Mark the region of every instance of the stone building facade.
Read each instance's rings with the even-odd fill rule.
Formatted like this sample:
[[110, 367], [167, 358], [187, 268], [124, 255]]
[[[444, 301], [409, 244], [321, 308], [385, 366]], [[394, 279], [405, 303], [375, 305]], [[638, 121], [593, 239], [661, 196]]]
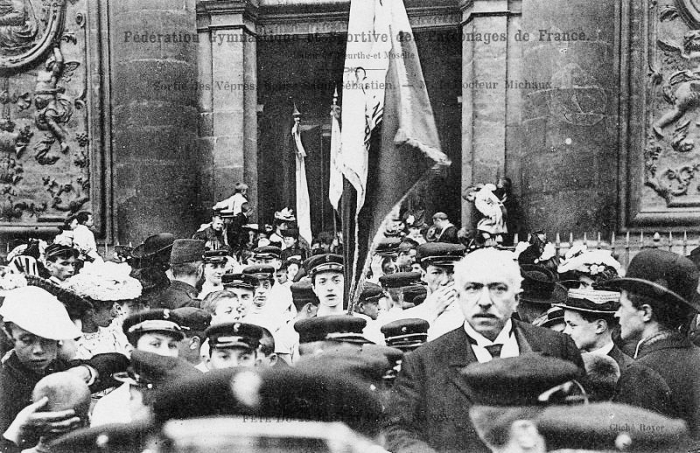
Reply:
[[[274, 211], [294, 204], [294, 160], [291, 130], [294, 105], [302, 113], [302, 137], [309, 153], [308, 166], [314, 230], [333, 229], [334, 215], [327, 200], [330, 111], [334, 90], [342, 81], [349, 0], [26, 0], [6, 2], [19, 19], [0, 27], [0, 102], [3, 112], [0, 122], [0, 234], [5, 238], [50, 233], [69, 211], [93, 210], [102, 241], [133, 245], [154, 232], [169, 231], [182, 236], [191, 234], [206, 217], [207, 208], [230, 194], [236, 181], [247, 181], [258, 220], [269, 221]], [[421, 203], [428, 212], [441, 210], [465, 224], [473, 219], [472, 206], [460, 196], [468, 186], [510, 177], [523, 212], [523, 228], [577, 233], [696, 228], [700, 212], [700, 187], [694, 175], [700, 168], [697, 151], [700, 57], [700, 12], [693, 0], [591, 2], [580, 0], [404, 0], [417, 43], [442, 145], [454, 165], [426, 191]]]

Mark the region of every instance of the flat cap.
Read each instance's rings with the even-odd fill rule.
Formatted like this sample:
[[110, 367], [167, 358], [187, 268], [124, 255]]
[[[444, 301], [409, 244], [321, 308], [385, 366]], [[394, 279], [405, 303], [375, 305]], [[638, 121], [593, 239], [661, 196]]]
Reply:
[[221, 248], [216, 250], [208, 250], [204, 252], [203, 258], [205, 263], [227, 263], [227, 257], [231, 256], [230, 250], [226, 248]]
[[684, 305], [696, 312], [700, 313], [700, 296], [697, 292], [698, 283], [700, 272], [691, 260], [683, 256], [665, 250], [652, 249], [640, 251], [631, 261], [624, 278], [613, 279], [601, 285], [606, 289], [626, 290], [633, 293], [650, 297], [657, 300]]
[[581, 377], [584, 373], [578, 366], [571, 362], [557, 358], [534, 353], [527, 353], [517, 357], [497, 359], [484, 363], [474, 363], [469, 365], [462, 370], [462, 377], [474, 391], [473, 399], [476, 405], [491, 406], [534, 406], [544, 404], [541, 395], [548, 390], [574, 379]]
[[418, 246], [416, 256], [416, 261], [420, 263], [424, 267], [428, 265], [441, 266], [453, 266], [458, 261], [463, 258], [466, 252], [466, 248], [460, 244], [456, 244], [436, 242], [430, 242]]
[[292, 284], [290, 288], [295, 306], [301, 307], [307, 303], [312, 303], [316, 305], [320, 304], [318, 298], [314, 292], [312, 284], [310, 280], [306, 278]]
[[276, 246], [269, 245], [265, 246], [258, 247], [253, 250], [254, 258], [256, 259], [273, 258], [280, 259], [281, 255], [281, 249]]
[[588, 289], [569, 289], [567, 299], [565, 302], [555, 305], [564, 309], [587, 313], [612, 314], [616, 312], [620, 305], [620, 293], [611, 291], [596, 290]]
[[377, 302], [384, 296], [384, 292], [381, 286], [371, 282], [365, 281], [362, 286], [362, 289], [359, 298], [359, 302]]
[[367, 323], [365, 319], [348, 315], [331, 315], [299, 320], [294, 325], [294, 329], [299, 333], [300, 339], [300, 343], [308, 343], [318, 341], [331, 341], [361, 344], [372, 343], [361, 334]]
[[334, 254], [319, 254], [311, 257], [306, 260], [305, 265], [308, 273], [311, 277], [321, 272], [332, 272], [343, 273], [344, 269], [342, 256]]
[[408, 303], [413, 303], [414, 305], [418, 305], [424, 301], [427, 296], [427, 287], [423, 285], [414, 285], [408, 286], [403, 288], [404, 301]]
[[173, 242], [172, 249], [169, 261], [171, 265], [181, 264], [199, 261], [202, 261], [205, 251], [205, 242], [197, 239], [178, 239]]
[[275, 268], [270, 265], [252, 265], [244, 268], [242, 272], [244, 276], [248, 276], [254, 278], [258, 280], [274, 280]]
[[67, 340], [81, 337], [81, 331], [72, 322], [64, 305], [53, 295], [44, 289], [33, 286], [25, 286], [7, 291], [0, 310], [0, 314], [5, 322], [10, 322], [39, 337], [51, 340]]
[[380, 256], [391, 257], [395, 257], [398, 255], [399, 247], [401, 243], [401, 239], [396, 237], [386, 237], [381, 240], [377, 245], [375, 253]]
[[558, 283], [555, 274], [547, 268], [537, 265], [524, 264], [520, 266], [523, 279], [521, 286], [520, 301], [527, 302], [533, 304], [546, 305], [559, 304], [565, 302], [567, 297], [567, 291], [565, 287]]
[[114, 379], [120, 382], [128, 383], [136, 386], [149, 388], [158, 387], [164, 384], [199, 376], [203, 373], [192, 365], [183, 359], [174, 357], [164, 356], [158, 354], [135, 349], [131, 355], [131, 363], [127, 372], [114, 373]]
[[191, 334], [194, 332], [204, 332], [210, 325], [212, 317], [210, 313], [205, 310], [193, 307], [184, 307], [171, 310], [171, 318], [178, 324], [185, 334]]
[[60, 244], [55, 243], [46, 247], [44, 254], [46, 260], [61, 258], [67, 258], [71, 257], [76, 258], [79, 256], [80, 252], [76, 249], [72, 247]]
[[420, 283], [421, 278], [421, 274], [417, 272], [397, 272], [392, 274], [386, 275], [379, 277], [379, 282], [383, 288], [400, 288], [409, 286], [413, 286]]
[[235, 322], [227, 323], [216, 324], [208, 328], [205, 333], [208, 338], [209, 342], [211, 348], [233, 348], [237, 347], [251, 349], [257, 349], [263, 336], [263, 329], [259, 326], [254, 324]]
[[407, 351], [415, 349], [427, 341], [427, 334], [430, 324], [425, 320], [417, 318], [408, 318], [394, 321], [384, 325], [380, 329], [386, 340], [386, 345], [392, 347]]
[[[222, 285], [226, 288], [241, 288], [245, 289], [254, 290], [257, 284], [258, 280], [255, 276], [239, 273], [235, 274], [224, 274], [222, 277]], [[271, 267], [270, 265], [265, 267]]]
[[123, 331], [133, 345], [142, 334], [150, 332], [156, 332], [168, 334], [180, 340], [184, 337], [182, 330], [177, 322], [172, 316], [171, 310], [165, 309], [151, 309], [133, 314], [127, 317], [124, 321], [122, 327]]

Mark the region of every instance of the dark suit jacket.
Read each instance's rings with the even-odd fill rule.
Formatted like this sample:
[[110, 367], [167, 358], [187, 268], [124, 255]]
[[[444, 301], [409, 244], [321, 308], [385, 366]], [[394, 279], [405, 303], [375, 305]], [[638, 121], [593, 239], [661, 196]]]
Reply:
[[454, 243], [459, 244], [458, 234], [458, 230], [454, 225], [450, 225], [441, 233], [437, 242]]
[[621, 372], [625, 371], [634, 361], [631, 357], [626, 354], [619, 348], [615, 345], [611, 351], [607, 355], [614, 359], [617, 363], [620, 368]]
[[154, 299], [152, 308], [175, 309], [185, 307], [192, 307], [199, 308], [200, 301], [197, 298], [197, 289], [183, 281], [173, 280], [170, 284], [170, 286]]
[[[488, 448], [481, 442], [469, 419], [469, 409], [472, 405], [471, 390], [459, 373], [467, 365], [477, 361], [464, 328], [460, 327], [418, 348], [404, 359], [400, 373], [391, 392], [384, 429], [387, 450], [394, 453], [417, 452], [489, 452]], [[539, 352], [572, 361], [583, 370], [584, 365], [576, 345], [569, 336], [545, 328], [537, 327], [517, 321], [513, 321], [520, 352]]]
[[623, 372], [618, 383], [618, 390], [614, 401], [650, 409], [673, 418], [680, 418], [686, 421], [692, 437], [700, 439], [700, 348], [694, 346], [687, 337], [679, 334], [641, 347], [637, 358], [632, 365]]

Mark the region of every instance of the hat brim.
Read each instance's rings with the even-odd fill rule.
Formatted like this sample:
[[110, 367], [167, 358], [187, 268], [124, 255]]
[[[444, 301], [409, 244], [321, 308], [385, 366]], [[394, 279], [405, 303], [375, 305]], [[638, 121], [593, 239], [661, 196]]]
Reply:
[[558, 283], [555, 283], [555, 287], [550, 296], [546, 298], [535, 295], [530, 294], [520, 293], [520, 301], [534, 304], [547, 305], [555, 305], [565, 303], [567, 299], [567, 295], [568, 291], [564, 286]]
[[622, 277], [610, 280], [599, 286], [601, 288], [619, 290], [623, 290], [640, 295], [675, 303], [683, 304], [690, 308], [697, 313], [700, 313], [700, 294], [694, 291], [692, 300], [687, 300], [676, 293], [661, 285], [647, 280], [635, 278]]
[[132, 250], [131, 256], [138, 259], [150, 258], [172, 248], [172, 244], [165, 246], [155, 250], [147, 250], [143, 244], [141, 244]]

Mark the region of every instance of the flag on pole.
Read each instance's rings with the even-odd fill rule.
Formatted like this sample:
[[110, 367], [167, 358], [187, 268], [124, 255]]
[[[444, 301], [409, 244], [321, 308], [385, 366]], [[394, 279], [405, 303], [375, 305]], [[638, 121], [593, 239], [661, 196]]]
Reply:
[[[351, 0], [343, 96], [341, 166], [345, 176], [356, 192], [355, 222], [347, 222], [354, 231], [345, 231], [347, 215], [343, 214], [344, 238], [355, 239], [354, 248], [346, 253], [346, 271], [346, 278], [351, 280], [350, 296], [356, 300], [355, 293], [369, 267], [369, 257], [383, 232], [381, 228], [390, 212], [419, 184], [450, 164], [448, 157], [442, 152], [414, 38], [402, 0]], [[343, 209], [350, 207], [343, 201]]]
[[331, 204], [336, 211], [340, 212], [340, 201], [343, 191], [343, 178], [342, 169], [340, 165], [341, 141], [341, 133], [339, 121], [340, 113], [340, 107], [337, 105], [338, 93], [337, 87], [334, 92], [333, 101], [330, 114], [331, 118], [331, 134], [330, 157], [330, 170], [329, 193], [329, 199]]
[[306, 152], [302, 144], [300, 126], [300, 119], [301, 115], [295, 105], [293, 114], [294, 120], [294, 124], [291, 131], [296, 147], [296, 201], [297, 223], [299, 230], [299, 235], [303, 238], [310, 244], [312, 243], [310, 208], [310, 201], [305, 166], [305, 162]]

